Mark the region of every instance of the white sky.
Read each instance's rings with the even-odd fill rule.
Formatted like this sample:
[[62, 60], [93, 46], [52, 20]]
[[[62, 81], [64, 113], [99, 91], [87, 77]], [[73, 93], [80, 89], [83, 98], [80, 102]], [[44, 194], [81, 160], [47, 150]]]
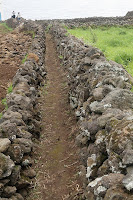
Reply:
[[101, 16], [123, 16], [129, 11], [133, 10], [133, 0], [1, 0], [0, 1], [2, 1], [2, 13], [3, 19], [11, 18], [10, 17], [13, 10], [14, 10], [21, 13], [21, 16], [27, 19], [47, 19], [68, 18], [86, 17]]

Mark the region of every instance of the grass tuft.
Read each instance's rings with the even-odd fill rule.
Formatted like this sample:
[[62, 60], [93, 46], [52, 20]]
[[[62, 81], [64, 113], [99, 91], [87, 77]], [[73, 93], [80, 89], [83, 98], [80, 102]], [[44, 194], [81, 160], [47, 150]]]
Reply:
[[12, 93], [13, 89], [13, 87], [12, 82], [7, 89], [7, 93], [10, 94], [8, 93]]
[[28, 55], [27, 53], [22, 61], [22, 65], [23, 64], [26, 62]]
[[2, 99], [1, 103], [4, 105], [6, 110], [8, 109], [8, 107], [6, 98]]

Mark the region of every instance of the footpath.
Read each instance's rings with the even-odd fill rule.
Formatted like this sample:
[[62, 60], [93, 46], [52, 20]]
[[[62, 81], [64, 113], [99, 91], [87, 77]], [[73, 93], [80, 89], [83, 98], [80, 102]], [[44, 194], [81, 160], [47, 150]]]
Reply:
[[44, 86], [41, 91], [40, 105], [42, 114], [42, 131], [39, 145], [37, 145], [34, 151], [35, 161], [35, 167], [37, 175], [35, 183], [34, 188], [27, 199], [31, 199], [48, 200], [52, 200], [79, 199], [79, 196], [82, 192], [80, 184], [78, 179], [79, 167], [80, 166], [79, 161], [78, 155], [79, 153], [76, 145], [74, 139], [77, 132], [77, 126], [75, 118], [69, 106], [68, 99], [68, 92], [66, 76], [65, 72], [63, 70], [56, 52], [53, 41], [50, 35], [48, 33], [46, 39], [46, 53], [45, 62], [47, 73], [47, 82]]

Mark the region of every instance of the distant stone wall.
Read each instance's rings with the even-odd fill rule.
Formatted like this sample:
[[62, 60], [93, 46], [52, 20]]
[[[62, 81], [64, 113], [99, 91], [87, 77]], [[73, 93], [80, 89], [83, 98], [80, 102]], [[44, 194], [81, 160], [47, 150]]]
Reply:
[[53, 23], [59, 23], [64, 24], [69, 27], [72, 28], [77, 27], [96, 26], [103, 26], [107, 25], [105, 26], [120, 25], [120, 26], [127, 25], [133, 25], [133, 11], [126, 13], [126, 16], [122, 17], [93, 17], [83, 18], [67, 19], [62, 19], [58, 20], [60, 19], [54, 20], [37, 20], [37, 22], [44, 25], [45, 27]]
[[89, 26], [106, 26], [104, 25], [108, 26], [121, 25], [119, 26], [128, 25], [133, 25], [133, 17], [129, 16], [130, 17], [126, 16], [128, 17], [93, 17], [80, 19], [79, 17], [79, 19], [65, 20], [61, 22], [65, 23], [68, 27], [72, 28], [74, 27]]
[[132, 200], [133, 196], [132, 192], [133, 188], [133, 95], [132, 91], [133, 79], [126, 71], [123, 66], [112, 61], [107, 61], [102, 52], [96, 48], [86, 45], [81, 41], [73, 36], [68, 36], [66, 30], [62, 28], [57, 24], [55, 23], [51, 29], [51, 32], [54, 38], [58, 53], [63, 57], [62, 62], [63, 66], [68, 73], [69, 87], [70, 85], [69, 98], [71, 107], [75, 110], [75, 114], [78, 120], [80, 132], [76, 137], [76, 142], [81, 148], [80, 154], [81, 164], [82, 162], [80, 175], [84, 183], [85, 190], [82, 199], [95, 200], [112, 200], [117, 199], [128, 200]]
[[34, 147], [32, 140], [33, 137], [39, 137], [40, 131], [40, 121], [41, 117], [39, 112], [37, 108], [38, 88], [41, 84], [46, 74], [44, 66], [45, 40], [44, 32], [42, 27], [30, 21], [26, 21], [20, 29], [29, 30], [29, 28], [35, 32], [35, 38], [34, 38], [30, 49], [28, 53], [28, 57], [25, 63], [21, 65], [13, 79], [13, 92], [6, 96], [7, 109], [3, 111], [3, 115], [0, 121], [0, 199], [3, 200], [9, 199], [12, 200], [23, 200], [25, 196], [28, 189], [32, 182], [31, 180], [35, 175], [35, 171], [31, 169], [32, 161], [30, 157], [31, 152]]

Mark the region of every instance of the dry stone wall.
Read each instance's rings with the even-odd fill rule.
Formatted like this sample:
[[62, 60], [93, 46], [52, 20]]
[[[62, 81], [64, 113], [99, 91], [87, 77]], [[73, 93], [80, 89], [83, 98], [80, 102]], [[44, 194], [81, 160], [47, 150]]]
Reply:
[[54, 23], [58, 23], [63, 24], [70, 28], [81, 27], [85, 28], [89, 26], [120, 26], [124, 26], [133, 25], [133, 12], [128, 12], [126, 16], [122, 17], [93, 17], [83, 18], [67, 19], [44, 20], [37, 20], [37, 22], [44, 25], [47, 30], [47, 26]]
[[46, 74], [44, 66], [45, 40], [44, 32], [42, 27], [30, 21], [26, 21], [23, 25], [17, 29], [17, 31], [26, 30], [33, 30], [35, 33], [35, 37], [33, 40], [31, 47], [29, 51], [29, 55], [25, 63], [21, 65], [13, 79], [13, 89], [12, 93], [6, 95], [6, 108], [3, 112], [3, 116], [0, 120], [0, 199], [3, 200], [9, 199], [12, 200], [23, 200], [26, 194], [26, 189], [32, 184], [31, 178], [35, 177], [35, 172], [29, 167], [32, 165], [32, 161], [30, 157], [33, 147], [34, 146], [32, 140], [33, 137], [38, 137], [40, 133], [40, 121], [41, 117], [39, 112], [37, 108], [38, 88], [41, 84]]
[[64, 28], [57, 24], [53, 24], [51, 31], [55, 41], [59, 55], [62, 59], [62, 64], [68, 72], [68, 77], [70, 89], [69, 94], [70, 106], [75, 110], [75, 114], [77, 118], [80, 130], [80, 133], [77, 135], [76, 140], [77, 144], [81, 147], [80, 156], [81, 162], [82, 164], [80, 174], [82, 179], [83, 179], [85, 191], [81, 199], [96, 200], [113, 200], [117, 199], [126, 200], [133, 200], [133, 118], [133, 95], [132, 91], [133, 79], [126, 71], [123, 66], [112, 61], [107, 61], [102, 52], [96, 48], [86, 45], [81, 41], [73, 36], [69, 36]]

